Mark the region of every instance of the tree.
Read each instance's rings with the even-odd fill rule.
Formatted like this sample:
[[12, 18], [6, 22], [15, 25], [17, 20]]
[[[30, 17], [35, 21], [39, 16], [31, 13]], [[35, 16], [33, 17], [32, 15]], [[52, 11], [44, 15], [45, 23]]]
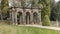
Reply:
[[8, 9], [9, 4], [8, 6], [8, 0], [2, 0], [1, 5], [1, 9], [3, 13], [7, 13]]
[[53, 10], [55, 11], [53, 11], [54, 15], [54, 19], [56, 20], [57, 24], [58, 27], [58, 21], [60, 21], [60, 1], [57, 3], [56, 4]]
[[39, 0], [32, 0], [32, 7], [37, 7], [38, 1]]
[[9, 7], [20, 7], [21, 6], [20, 3], [21, 5], [20, 1], [21, 0], [8, 0], [9, 2]]
[[25, 5], [26, 0], [21, 0], [21, 7], [23, 7], [24, 9]]
[[51, 0], [50, 3], [51, 1], [51, 8], [52, 10], [55, 5], [55, 0]]
[[43, 26], [50, 26], [50, 21], [48, 16], [46, 14], [43, 19], [44, 19], [42, 23]]
[[2, 16], [1, 16], [3, 20], [3, 16], [7, 16], [6, 15], [8, 10], [8, 0], [2, 0], [1, 3], [1, 12], [2, 10], [1, 14]]
[[56, 20], [55, 17], [54, 10], [55, 12], [55, 3], [56, 5], [55, 0], [51, 0], [51, 11], [50, 20], [52, 21]]
[[51, 13], [50, 8], [50, 0], [42, 0], [43, 8], [41, 12], [42, 16], [42, 24], [43, 24], [45, 16], [46, 15], [47, 15], [49, 20], [50, 16], [50, 11]]

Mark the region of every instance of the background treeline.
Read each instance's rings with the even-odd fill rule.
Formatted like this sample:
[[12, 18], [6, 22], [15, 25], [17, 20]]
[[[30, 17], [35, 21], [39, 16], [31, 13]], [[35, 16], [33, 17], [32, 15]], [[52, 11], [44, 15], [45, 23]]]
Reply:
[[54, 21], [59, 20], [60, 20], [60, 1], [57, 2], [57, 4], [54, 0], [52, 3], [51, 1], [51, 15], [50, 19]]

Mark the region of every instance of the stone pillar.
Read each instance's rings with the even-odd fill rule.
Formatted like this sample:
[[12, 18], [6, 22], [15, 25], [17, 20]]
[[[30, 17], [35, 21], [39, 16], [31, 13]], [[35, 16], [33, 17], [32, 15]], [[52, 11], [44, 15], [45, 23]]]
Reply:
[[23, 14], [23, 24], [26, 24], [26, 15], [24, 11]]
[[41, 9], [39, 9], [39, 18], [38, 16], [39, 20], [40, 26], [42, 24], [41, 21]]
[[15, 23], [17, 26], [17, 12], [15, 12]]
[[40, 23], [42, 26], [41, 17], [41, 10], [40, 13]]
[[10, 21], [10, 25], [11, 23], [12, 17], [12, 13], [10, 8], [10, 19], [9, 17]]
[[33, 24], [33, 9], [31, 9], [31, 14], [30, 19], [30, 23]]
[[30, 24], [33, 24], [33, 13], [31, 13], [30, 20]]
[[16, 13], [16, 9], [14, 8], [12, 8], [12, 18], [13, 24], [16, 24], [16, 16], [17, 18]]
[[40, 13], [38, 13], [38, 17], [37, 20], [38, 18], [37, 23], [40, 24]]
[[14, 13], [12, 11], [12, 22], [14, 25]]

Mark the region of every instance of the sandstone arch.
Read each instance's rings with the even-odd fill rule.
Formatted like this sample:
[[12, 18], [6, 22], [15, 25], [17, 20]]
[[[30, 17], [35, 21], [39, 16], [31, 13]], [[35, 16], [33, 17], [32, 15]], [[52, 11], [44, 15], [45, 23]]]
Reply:
[[22, 12], [18, 12], [17, 17], [18, 18], [17, 21], [18, 19], [18, 24], [23, 24], [23, 16]]
[[39, 13], [35, 12], [33, 14], [33, 20], [34, 24], [37, 24], [38, 22], [38, 14]]
[[30, 24], [30, 13], [28, 12], [26, 12], [26, 24]]

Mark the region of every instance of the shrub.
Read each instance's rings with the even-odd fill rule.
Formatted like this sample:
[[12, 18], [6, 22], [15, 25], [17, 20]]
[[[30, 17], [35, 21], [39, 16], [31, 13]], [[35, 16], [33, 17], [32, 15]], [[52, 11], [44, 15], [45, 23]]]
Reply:
[[42, 25], [45, 26], [50, 26], [50, 21], [48, 16], [46, 14], [43, 19]]
[[9, 26], [10, 22], [9, 20], [8, 20], [0, 20], [0, 24], [8, 24]]

